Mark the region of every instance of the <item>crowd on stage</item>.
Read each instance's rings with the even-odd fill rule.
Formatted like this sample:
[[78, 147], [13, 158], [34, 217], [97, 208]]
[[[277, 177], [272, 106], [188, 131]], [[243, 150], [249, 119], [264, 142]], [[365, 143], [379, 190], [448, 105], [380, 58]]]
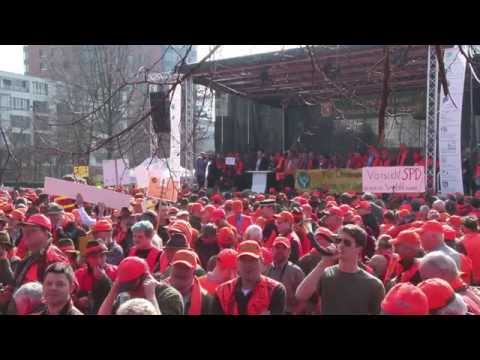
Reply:
[[[480, 191], [471, 196], [452, 194], [445, 196], [423, 194], [414, 196], [344, 192], [336, 194], [321, 190], [298, 194], [293, 187], [271, 188], [264, 194], [241, 191], [222, 192], [184, 186], [175, 203], [146, 200], [145, 190], [132, 187], [114, 189], [131, 195], [131, 206], [112, 210], [100, 201], [94, 204], [86, 203], [80, 193], [75, 199], [42, 193], [42, 189], [1, 189], [0, 194], [0, 313], [15, 315], [321, 315], [342, 314], [431, 315], [480, 315], [480, 234], [479, 227]], [[271, 163], [260, 155], [254, 169], [266, 169]]]
[[[250, 187], [251, 176], [247, 175], [247, 171], [269, 171], [268, 186], [278, 189], [286, 187], [294, 187], [294, 175], [297, 170], [308, 170], [341, 168], [360, 169], [368, 166], [425, 166], [425, 159], [421, 151], [408, 148], [402, 143], [397, 151], [392, 151], [386, 148], [379, 149], [372, 145], [368, 147], [366, 152], [353, 152], [344, 157], [338, 154], [324, 155], [315, 153], [289, 150], [284, 154], [279, 153], [268, 155], [261, 150], [251, 154], [230, 153], [223, 155], [218, 154], [207, 156], [204, 152], [196, 159], [195, 166], [196, 179], [198, 184], [212, 188], [229, 189], [233, 187], [242, 190]], [[227, 163], [227, 158], [235, 159], [233, 163]]]

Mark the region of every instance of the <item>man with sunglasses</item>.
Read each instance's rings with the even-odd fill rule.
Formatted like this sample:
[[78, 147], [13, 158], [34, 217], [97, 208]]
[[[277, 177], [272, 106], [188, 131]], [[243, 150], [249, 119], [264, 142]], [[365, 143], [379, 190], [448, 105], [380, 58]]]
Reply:
[[[367, 234], [362, 228], [356, 225], [348, 224], [340, 228], [336, 245], [332, 246], [332, 256], [324, 256], [319, 263], [297, 288], [296, 296], [299, 301], [306, 301], [317, 291], [319, 295], [321, 304], [321, 314], [380, 314], [380, 306], [385, 294], [384, 286], [380, 280], [359, 267], [362, 252], [367, 240]], [[338, 260], [338, 266], [333, 264]]]
[[149, 300], [162, 315], [183, 315], [184, 311], [184, 305], [182, 296], [176, 289], [162, 281], [157, 281], [150, 273], [148, 264], [145, 260], [138, 257], [126, 257], [119, 265], [117, 271], [117, 277], [99, 310], [97, 315], [110, 315], [115, 314], [119, 306], [126, 301], [132, 298], [143, 298]]

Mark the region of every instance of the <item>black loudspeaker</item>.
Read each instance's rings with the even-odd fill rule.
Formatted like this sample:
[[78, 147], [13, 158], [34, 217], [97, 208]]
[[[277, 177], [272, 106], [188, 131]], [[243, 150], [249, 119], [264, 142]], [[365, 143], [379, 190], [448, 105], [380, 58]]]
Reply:
[[170, 122], [170, 106], [169, 99], [166, 93], [162, 92], [151, 92], [150, 95], [150, 101], [152, 122], [155, 133], [170, 133], [171, 129]]

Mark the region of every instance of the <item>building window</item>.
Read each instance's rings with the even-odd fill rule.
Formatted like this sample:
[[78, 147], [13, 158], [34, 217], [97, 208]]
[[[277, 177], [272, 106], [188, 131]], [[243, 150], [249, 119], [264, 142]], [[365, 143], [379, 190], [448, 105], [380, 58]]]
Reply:
[[47, 83], [37, 82], [33, 82], [33, 93], [39, 95], [48, 95], [48, 85]]
[[7, 79], [3, 79], [2, 84], [3, 82], [3, 88], [7, 88], [7, 89], [11, 87], [12, 83], [11, 80]]
[[30, 106], [30, 101], [27, 99], [13, 97], [12, 100], [12, 106], [14, 110], [24, 110], [28, 111]]
[[13, 127], [15, 127], [23, 129], [30, 127], [31, 122], [31, 118], [26, 116], [11, 115], [10, 118], [12, 128]]
[[48, 68], [47, 64], [43, 62], [41, 62], [40, 65], [40, 70], [42, 71], [46, 71]]
[[4, 94], [0, 94], [0, 108], [3, 109], [10, 109], [11, 105], [11, 100], [10, 95]]
[[39, 49], [39, 54], [40, 58], [46, 58], [47, 56], [47, 52], [42, 49]]
[[33, 101], [33, 110], [34, 112], [47, 113], [49, 112], [48, 102], [44, 101]]
[[12, 133], [11, 135], [11, 139], [14, 146], [27, 145], [31, 145], [31, 138], [30, 134], [18, 133]]

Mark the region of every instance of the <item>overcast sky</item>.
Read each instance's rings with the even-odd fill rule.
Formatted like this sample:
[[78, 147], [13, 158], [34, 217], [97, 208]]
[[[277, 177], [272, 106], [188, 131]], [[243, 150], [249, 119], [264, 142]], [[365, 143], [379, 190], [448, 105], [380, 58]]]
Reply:
[[[289, 48], [296, 47], [299, 45], [223, 45], [217, 52], [215, 55], [215, 59], [240, 56], [281, 50], [283, 48]], [[22, 45], [0, 45], [0, 71], [4, 71], [24, 74], [23, 50]], [[209, 50], [213, 45], [198, 45], [198, 58], [199, 60], [208, 54]]]

